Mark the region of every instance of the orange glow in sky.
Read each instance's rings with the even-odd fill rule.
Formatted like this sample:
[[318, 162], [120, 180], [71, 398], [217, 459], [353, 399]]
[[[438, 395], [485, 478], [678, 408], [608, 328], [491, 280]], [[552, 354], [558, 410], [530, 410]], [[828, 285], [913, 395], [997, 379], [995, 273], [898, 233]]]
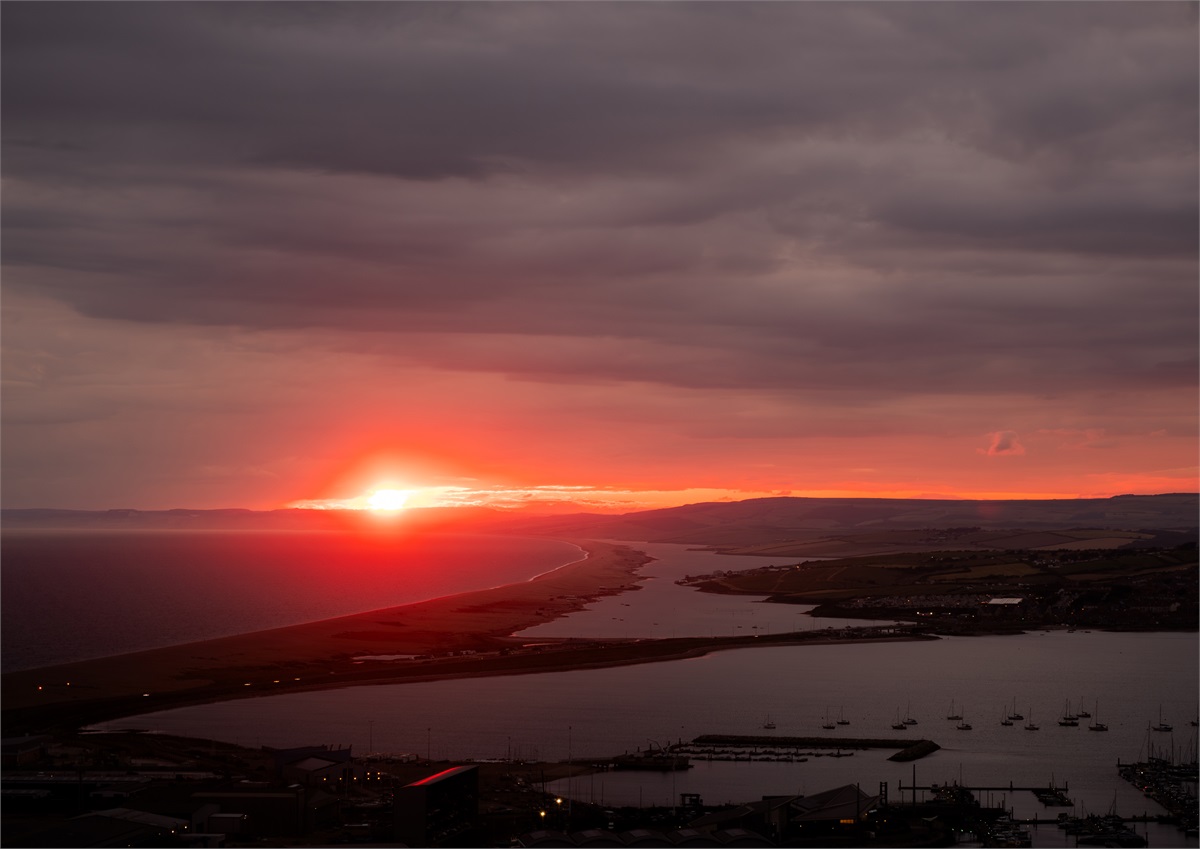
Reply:
[[[858, 4], [770, 3], [728, 15], [712, 4], [454, 4], [355, 4], [353, 22], [280, 3], [250, 25], [212, 4], [108, 4], [80, 27], [62, 27], [63, 6], [24, 2], [5, 7], [5, 132], [23, 143], [5, 162], [2, 459], [4, 508], [353, 508], [365, 524], [416, 525], [415, 509], [446, 506], [616, 513], [763, 496], [960, 499], [1063, 498], [1190, 492], [1200, 489], [1195, 55], [1194, 4]], [[213, 66], [238, 86], [216, 109], [206, 86], [129, 86], [130, 78], [205, 81]], [[720, 45], [720, 73], [698, 59], [697, 45]], [[1036, 121], [1052, 103], [1087, 104]], [[942, 49], [952, 65], [910, 60]], [[302, 84], [328, 71], [339, 86]], [[520, 121], [496, 104], [521, 103]]]
[[404, 508], [410, 493], [404, 490], [390, 489], [377, 489], [367, 499], [367, 507], [372, 510], [379, 511], [396, 511]]

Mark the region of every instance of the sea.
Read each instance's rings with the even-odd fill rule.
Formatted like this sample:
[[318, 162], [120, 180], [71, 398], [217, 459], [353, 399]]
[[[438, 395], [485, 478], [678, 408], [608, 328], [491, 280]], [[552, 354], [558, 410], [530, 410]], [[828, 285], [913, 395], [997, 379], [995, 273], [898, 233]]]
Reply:
[[[610, 805], [673, 805], [682, 793], [699, 793], [706, 805], [754, 801], [764, 795], [817, 792], [850, 783], [903, 800], [914, 794], [903, 787], [955, 782], [981, 788], [982, 802], [1007, 806], [1019, 817], [1090, 813], [1157, 814], [1163, 809], [1117, 775], [1118, 764], [1154, 755], [1182, 761], [1196, 758], [1200, 658], [1197, 634], [1051, 630], [1012, 636], [948, 637], [936, 641], [751, 648], [713, 653], [701, 658], [594, 670], [362, 687], [246, 699], [140, 715], [97, 725], [96, 730], [131, 728], [225, 740], [251, 746], [353, 745], [356, 752], [409, 753], [436, 760], [505, 759], [584, 761], [670, 745], [704, 734], [929, 738], [942, 749], [911, 764], [888, 762], [889, 750], [864, 749], [842, 758], [818, 747], [805, 762], [694, 761], [693, 769], [675, 773], [604, 772], [546, 785], [549, 791]], [[3, 585], [5, 669], [17, 634], [41, 614], [58, 622], [40, 632], [54, 649], [27, 647], [17, 662], [32, 666], [340, 615], [533, 577], [581, 556], [570, 544], [537, 539], [451, 535], [341, 549], [350, 543], [323, 535], [269, 536], [209, 532], [186, 539], [173, 532], [153, 532], [119, 540], [84, 533], [66, 546], [27, 539], [15, 574], [11, 569], [12, 535], [5, 533]], [[527, 636], [668, 636], [745, 633], [822, 629], [835, 636], [851, 622], [813, 618], [804, 606], [772, 604], [756, 597], [712, 595], [675, 583], [684, 576], [768, 565], [768, 558], [724, 556], [683, 546], [629, 543], [657, 558], [643, 569], [643, 588], [599, 600], [580, 612], [523, 632]], [[1139, 827], [1154, 847], [1196, 845], [1175, 828], [1154, 824]], [[1021, 787], [1066, 785], [1071, 808], [1046, 808]], [[1107, 733], [1056, 724], [1069, 703], [1108, 725]], [[1067, 846], [1065, 832], [1043, 825], [1033, 833], [1034, 846]], [[999, 723], [1014, 708], [1039, 725], [1037, 732]], [[161, 631], [190, 608], [209, 611], [184, 627]], [[108, 633], [115, 616], [135, 621], [119, 639]], [[70, 618], [98, 608], [108, 612], [82, 627]], [[37, 603], [40, 614], [17, 610], [25, 625], [14, 625], [9, 610]], [[946, 718], [954, 707], [973, 727], [967, 732]], [[890, 729], [901, 715], [918, 720], [905, 732]], [[831, 716], [850, 721], [831, 732], [820, 727]], [[1161, 721], [1174, 726], [1170, 733], [1150, 730]]]
[[3, 672], [107, 656], [319, 620], [527, 580], [585, 556], [578, 546], [555, 540], [494, 535], [375, 533], [324, 531], [57, 531], [5, 530], [0, 537], [0, 634]]

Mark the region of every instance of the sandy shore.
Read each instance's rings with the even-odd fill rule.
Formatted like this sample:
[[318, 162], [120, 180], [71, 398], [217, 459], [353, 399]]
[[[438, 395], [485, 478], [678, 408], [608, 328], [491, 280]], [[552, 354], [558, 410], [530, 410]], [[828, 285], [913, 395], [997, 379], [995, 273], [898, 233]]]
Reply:
[[[525, 582], [305, 624], [3, 675], [3, 707], [6, 735], [81, 726], [98, 721], [188, 705], [238, 698], [367, 684], [414, 682], [452, 678], [574, 670], [694, 657], [714, 650], [756, 646], [923, 638], [919, 636], [873, 634], [828, 636], [819, 632], [763, 637], [690, 638], [650, 640], [519, 639], [512, 634], [581, 609], [596, 598], [638, 588], [638, 569], [653, 558], [629, 547], [588, 541], [580, 544], [587, 557]], [[366, 657], [402, 655], [403, 659], [370, 660]]]
[[75, 663], [9, 673], [3, 676], [3, 711], [70, 702], [88, 701], [201, 689], [217, 683], [269, 683], [280, 677], [294, 678], [344, 667], [360, 656], [442, 654], [453, 651], [489, 651], [512, 644], [508, 635], [578, 610], [594, 599], [637, 587], [637, 570], [652, 558], [627, 546], [581, 542], [581, 559], [525, 582], [304, 624]]

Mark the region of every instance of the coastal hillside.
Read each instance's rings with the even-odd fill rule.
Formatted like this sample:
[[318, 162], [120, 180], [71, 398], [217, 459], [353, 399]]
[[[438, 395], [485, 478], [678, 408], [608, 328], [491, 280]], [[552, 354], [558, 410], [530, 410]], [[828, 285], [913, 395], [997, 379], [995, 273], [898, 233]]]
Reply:
[[[1196, 538], [1200, 497], [1195, 492], [1157, 495], [1129, 495], [1094, 499], [973, 501], [906, 499], [781, 497], [702, 503], [616, 515], [584, 513], [550, 516], [476, 508], [437, 508], [404, 510], [393, 527], [436, 531], [521, 533], [565, 537], [693, 544], [784, 555], [794, 542], [853, 538], [859, 550], [923, 549], [943, 546], [948, 532], [963, 543], [986, 542], [982, 547], [1027, 548], [1059, 543], [1068, 547], [1081, 543], [1079, 533], [1070, 538], [1014, 536], [1010, 541], [986, 532], [999, 530], [1036, 532], [1117, 530], [1137, 533], [1132, 537], [1084, 533], [1084, 537], [1114, 541], [1122, 545], [1148, 539], [1146, 544], [1177, 545]], [[4, 529], [223, 529], [346, 530], [384, 527], [369, 512], [338, 510], [141, 510], [76, 511], [48, 510], [4, 510], [0, 516]]]
[[[1125, 495], [1108, 498], [1057, 500], [999, 500], [995, 501], [784, 497], [705, 503], [612, 516], [581, 515], [512, 522], [511, 529], [534, 533], [704, 545], [735, 549], [772, 547], [793, 541], [853, 537], [860, 541], [882, 533], [889, 542], [904, 542], [920, 548], [944, 546], [944, 535], [916, 532], [949, 529], [958, 536], [1001, 529], [1045, 532], [1083, 529], [1141, 531], [1144, 538], [1161, 538], [1161, 543], [1175, 545], [1196, 537], [1200, 496], [1194, 493], [1153, 495]], [[1030, 547], [1027, 539], [1000, 547]]]

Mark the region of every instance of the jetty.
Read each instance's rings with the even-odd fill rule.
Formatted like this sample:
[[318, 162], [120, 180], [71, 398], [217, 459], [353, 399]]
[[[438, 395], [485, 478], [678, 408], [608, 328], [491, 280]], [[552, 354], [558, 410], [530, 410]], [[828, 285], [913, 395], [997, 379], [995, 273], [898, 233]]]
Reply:
[[690, 743], [680, 743], [672, 746], [673, 751], [707, 760], [791, 760], [797, 757], [850, 757], [856, 750], [879, 749], [899, 749], [889, 760], [906, 761], [918, 759], [940, 749], [939, 745], [929, 740], [877, 738], [705, 734], [694, 738]]
[[[1016, 786], [1011, 781], [1008, 785], [988, 786], [979, 786], [951, 785], [971, 794], [986, 793], [986, 792], [1012, 794], [1019, 792], [1031, 792], [1044, 806], [1073, 807], [1074, 802], [1066, 795], [1070, 786], [1065, 782], [1060, 788], [1052, 781], [1043, 786]], [[928, 792], [933, 795], [946, 792], [946, 785], [933, 784], [929, 785], [916, 785], [915, 781], [908, 786], [898, 783], [898, 788], [902, 796], [906, 792], [912, 794], [912, 798], [916, 799], [916, 791]]]

